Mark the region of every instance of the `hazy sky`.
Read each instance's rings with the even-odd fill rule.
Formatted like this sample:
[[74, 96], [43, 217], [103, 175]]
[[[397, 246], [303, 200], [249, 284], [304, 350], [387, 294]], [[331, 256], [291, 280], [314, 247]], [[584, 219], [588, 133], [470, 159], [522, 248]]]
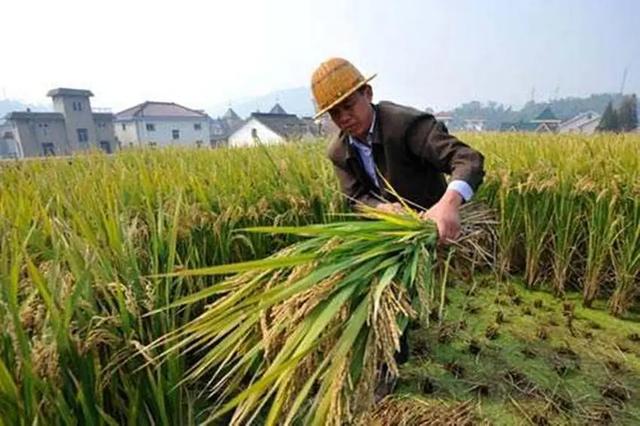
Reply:
[[518, 106], [530, 99], [534, 86], [536, 100], [619, 90], [624, 69], [629, 68], [624, 92], [640, 92], [640, 0], [451, 0], [447, 1], [375, 0], [307, 0], [147, 1], [3, 0], [1, 4], [0, 97], [47, 105], [46, 91], [55, 87], [85, 88], [94, 91], [93, 105], [120, 110], [146, 100], [174, 101], [195, 108], [204, 108], [233, 99], [263, 94], [275, 90], [307, 85], [315, 66], [331, 55], [347, 57], [366, 74], [379, 73], [373, 82], [374, 96], [422, 107], [448, 108], [468, 100], [493, 100]]

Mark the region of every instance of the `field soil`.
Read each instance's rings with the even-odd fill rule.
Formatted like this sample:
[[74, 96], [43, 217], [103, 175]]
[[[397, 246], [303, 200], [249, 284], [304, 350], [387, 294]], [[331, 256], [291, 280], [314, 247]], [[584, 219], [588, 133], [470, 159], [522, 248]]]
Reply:
[[640, 424], [640, 325], [636, 312], [621, 320], [608, 315], [604, 305], [588, 309], [582, 307], [579, 295], [558, 299], [546, 292], [528, 290], [519, 282], [497, 283], [492, 276], [481, 276], [470, 282], [452, 282], [447, 291], [446, 306], [442, 319], [432, 317], [429, 327], [412, 326], [409, 332], [411, 359], [401, 367], [401, 378], [394, 394], [415, 396], [429, 403], [437, 401], [449, 405], [464, 402], [473, 404], [473, 417], [476, 422], [499, 425], [528, 424], [540, 425], [555, 424]]

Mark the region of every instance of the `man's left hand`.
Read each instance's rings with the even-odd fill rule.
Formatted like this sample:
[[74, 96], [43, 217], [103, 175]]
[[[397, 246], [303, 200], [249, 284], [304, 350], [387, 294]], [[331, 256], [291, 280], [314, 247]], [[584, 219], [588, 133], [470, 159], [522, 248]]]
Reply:
[[460, 222], [459, 207], [462, 203], [462, 198], [460, 194], [454, 190], [447, 190], [441, 199], [426, 212], [421, 213], [422, 219], [429, 219], [435, 222], [438, 230], [439, 238], [439, 243], [443, 244], [447, 244], [459, 237], [461, 228]]

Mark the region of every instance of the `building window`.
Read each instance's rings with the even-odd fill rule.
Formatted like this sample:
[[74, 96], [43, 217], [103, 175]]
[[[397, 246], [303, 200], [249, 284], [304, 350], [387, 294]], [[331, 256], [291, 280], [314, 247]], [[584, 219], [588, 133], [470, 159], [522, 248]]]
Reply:
[[172, 132], [172, 138], [173, 140], [177, 140], [180, 139], [180, 133], [179, 129], [173, 129]]
[[108, 141], [100, 141], [100, 146], [103, 151], [108, 154], [112, 153], [111, 149], [110, 142]]
[[155, 131], [155, 125], [151, 123], [147, 123], [146, 126], [146, 130], [149, 131]]
[[43, 152], [44, 156], [51, 156], [55, 155], [55, 151], [54, 144], [52, 143], [42, 143]]
[[126, 129], [126, 124], [122, 123], [124, 124], [121, 124], [121, 127], [124, 132]]
[[83, 143], [89, 142], [88, 141], [88, 130], [83, 128], [78, 128], [80, 129], [77, 129], [78, 142]]
[[79, 101], [73, 101], [72, 104], [72, 109], [75, 111], [82, 111], [82, 103]]
[[194, 126], [194, 130], [201, 130], [202, 128], [200, 123], [195, 123]]

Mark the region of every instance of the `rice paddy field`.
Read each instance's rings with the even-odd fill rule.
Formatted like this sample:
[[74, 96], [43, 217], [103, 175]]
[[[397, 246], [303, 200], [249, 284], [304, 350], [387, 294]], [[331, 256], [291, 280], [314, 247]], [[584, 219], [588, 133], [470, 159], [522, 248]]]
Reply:
[[[408, 246], [398, 249], [389, 238], [424, 243], [422, 228], [410, 219], [383, 217], [381, 226], [349, 216], [325, 153], [327, 141], [240, 149], [147, 150], [1, 163], [0, 173], [0, 425], [46, 424], [147, 425], [322, 423], [318, 418], [346, 424], [640, 424], [640, 135], [579, 135], [469, 134], [460, 137], [485, 155], [487, 176], [475, 200], [492, 215], [475, 257], [439, 255], [434, 261], [430, 291], [415, 296], [423, 307], [419, 320], [407, 324], [411, 358], [397, 367], [400, 379], [394, 395], [374, 404], [359, 404], [360, 386], [332, 389], [329, 378], [353, 379], [342, 364], [315, 371], [309, 363], [308, 377], [320, 370], [317, 383], [289, 367], [306, 355], [292, 351], [286, 362], [270, 356], [269, 348], [288, 346], [277, 341], [289, 324], [278, 326], [277, 315], [263, 316], [266, 294], [276, 295], [276, 276], [312, 275], [324, 264], [305, 269], [308, 252], [315, 250], [336, 264], [320, 287], [311, 285], [296, 307], [319, 313], [313, 324], [321, 324], [328, 294], [313, 290], [339, 284], [339, 297], [349, 298], [370, 287], [346, 289], [352, 272], [344, 239], [337, 248], [334, 237], [374, 231], [385, 237], [384, 246], [367, 246], [373, 259], [386, 247], [395, 259], [372, 284], [372, 310], [408, 316], [415, 305], [403, 303], [404, 294], [386, 292], [380, 282], [391, 283], [396, 275], [411, 284], [422, 261], [404, 262]], [[345, 324], [344, 337], [360, 311], [362, 319], [351, 341], [336, 339], [346, 359], [355, 359], [363, 331], [397, 343], [397, 328], [369, 321], [366, 302], [349, 311], [335, 310], [336, 317], [316, 332], [321, 337]], [[274, 269], [265, 288], [273, 292], [239, 296], [256, 276], [250, 275], [265, 257]], [[191, 350], [176, 350], [175, 331], [183, 341], [196, 342], [215, 326], [224, 339], [202, 341]], [[234, 295], [245, 311], [220, 310]], [[303, 242], [309, 234], [327, 236], [321, 247]], [[333, 354], [320, 340], [308, 350], [320, 355]], [[225, 377], [212, 392], [209, 377], [222, 371]], [[227, 358], [225, 354], [252, 353], [251, 344], [262, 349], [249, 357]], [[378, 347], [377, 357], [394, 365], [387, 349]], [[245, 380], [247, 375], [265, 368], [264, 380]], [[205, 312], [217, 312], [214, 322], [201, 321]], [[297, 395], [320, 395], [314, 404]], [[293, 408], [323, 417], [299, 416]], [[211, 417], [219, 406], [229, 407], [223, 414]], [[362, 362], [356, 375], [362, 377], [368, 363]], [[216, 288], [228, 289], [219, 303]], [[294, 312], [284, 312], [282, 318], [297, 318]]]

